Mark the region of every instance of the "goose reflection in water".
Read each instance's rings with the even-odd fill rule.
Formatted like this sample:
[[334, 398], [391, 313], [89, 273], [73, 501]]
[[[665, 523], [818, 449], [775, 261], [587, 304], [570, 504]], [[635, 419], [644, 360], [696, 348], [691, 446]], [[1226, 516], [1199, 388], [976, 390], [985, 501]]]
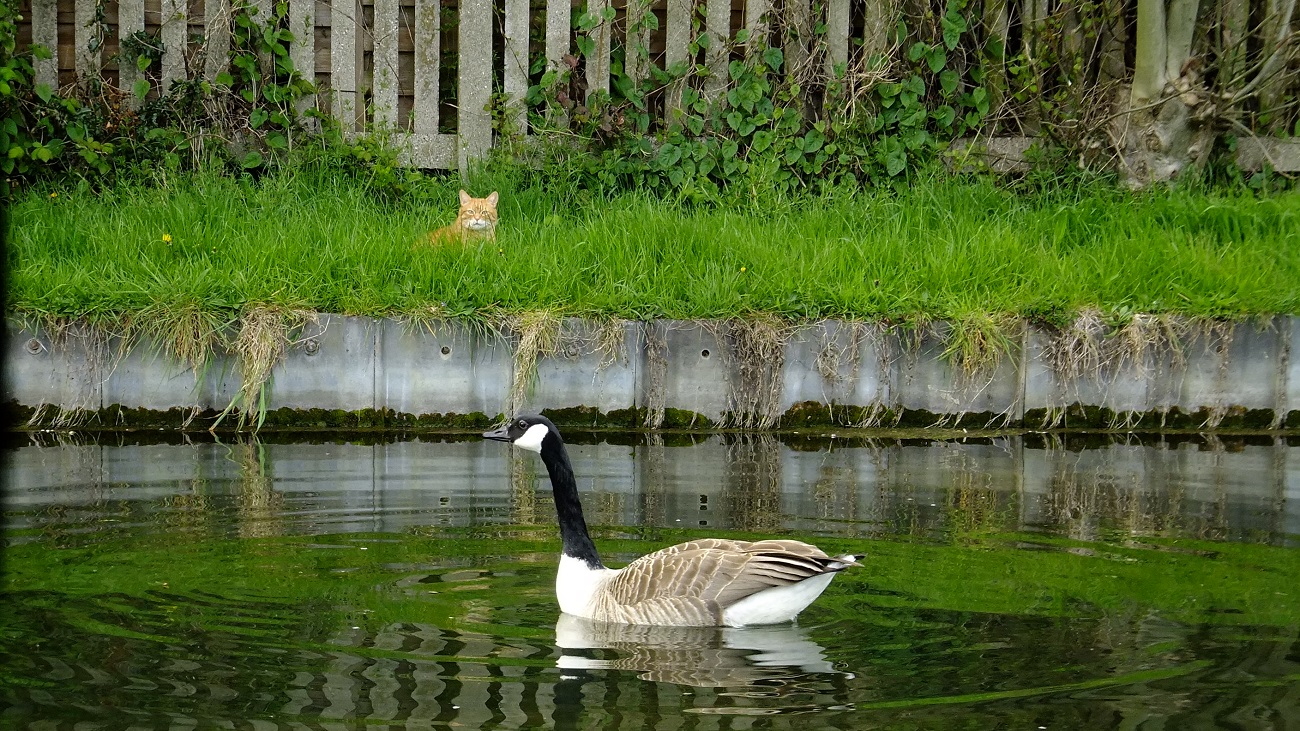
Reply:
[[815, 674], [839, 676], [841, 680], [852, 679], [852, 674], [837, 671], [825, 657], [825, 649], [809, 638], [807, 630], [791, 625], [748, 627], [679, 627], [628, 625], [594, 621], [562, 613], [556, 627], [556, 643], [562, 653], [556, 664], [562, 670], [619, 670], [636, 672], [641, 680], [653, 682], [665, 682], [704, 688], [733, 687], [761, 683], [770, 689], [772, 681], [793, 681]]

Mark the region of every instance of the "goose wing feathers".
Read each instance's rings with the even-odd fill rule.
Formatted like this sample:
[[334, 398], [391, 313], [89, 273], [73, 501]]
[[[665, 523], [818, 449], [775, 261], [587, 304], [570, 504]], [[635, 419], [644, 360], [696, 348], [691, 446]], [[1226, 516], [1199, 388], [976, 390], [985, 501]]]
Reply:
[[677, 624], [718, 624], [725, 608], [764, 589], [794, 584], [817, 575], [840, 570], [850, 564], [841, 559], [833, 558], [810, 544], [790, 540], [738, 541], [722, 539], [701, 539], [672, 546], [638, 559], [623, 569], [606, 584], [601, 599], [605, 616], [621, 621], [642, 624], [660, 624], [665, 617], [672, 617]]

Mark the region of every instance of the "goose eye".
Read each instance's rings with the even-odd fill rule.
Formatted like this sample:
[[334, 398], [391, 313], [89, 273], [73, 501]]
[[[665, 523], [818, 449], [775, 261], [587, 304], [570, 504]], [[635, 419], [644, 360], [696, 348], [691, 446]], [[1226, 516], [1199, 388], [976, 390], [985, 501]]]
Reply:
[[521, 428], [526, 428], [527, 426], [526, 422], [523, 420], [518, 420], [517, 425]]

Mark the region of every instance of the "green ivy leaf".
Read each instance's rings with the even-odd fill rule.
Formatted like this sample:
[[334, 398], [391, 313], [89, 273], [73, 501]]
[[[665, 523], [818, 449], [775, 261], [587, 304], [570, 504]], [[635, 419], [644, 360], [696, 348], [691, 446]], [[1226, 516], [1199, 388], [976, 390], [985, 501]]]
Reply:
[[150, 88], [150, 82], [146, 79], [138, 79], [133, 85], [133, 93], [137, 99], [143, 99], [148, 95]]
[[909, 48], [908, 55], [909, 61], [916, 62], [922, 59], [930, 50], [928, 45], [923, 42], [918, 41]]
[[956, 117], [956, 112], [954, 108], [945, 104], [934, 110], [931, 114], [932, 118], [942, 127], [949, 128], [952, 124]]
[[686, 119], [686, 125], [693, 135], [698, 135], [702, 134], [705, 124], [704, 119], [698, 116], [692, 115]]
[[951, 95], [956, 88], [959, 82], [959, 77], [957, 73], [949, 69], [945, 69], [939, 75], [940, 86], [944, 96]]
[[751, 149], [755, 152], [761, 153], [770, 147], [773, 141], [775, 136], [773, 132], [766, 130], [762, 130], [754, 133]]
[[34, 90], [35, 94], [44, 102], [49, 103], [53, 95], [53, 91], [49, 84], [43, 83], [35, 85]]
[[898, 175], [905, 169], [907, 160], [906, 150], [898, 139], [892, 136], [886, 136], [877, 145], [877, 151], [881, 161], [885, 164], [887, 173], [892, 177]]
[[258, 129], [266, 122], [270, 115], [265, 110], [258, 108], [252, 110], [250, 117], [250, 126], [254, 129]]
[[656, 161], [661, 169], [668, 169], [673, 167], [681, 158], [681, 147], [668, 143], [661, 147]]
[[241, 162], [242, 167], [247, 170], [253, 169], [259, 167], [263, 164], [264, 159], [261, 153], [256, 151], [251, 151], [245, 155]]
[[944, 17], [941, 22], [943, 30], [944, 43], [950, 51], [955, 49], [960, 39], [960, 35], [966, 31], [968, 27], [965, 19], [954, 11], [950, 10]]
[[738, 111], [733, 111], [726, 115], [727, 124], [734, 130], [738, 131], [741, 125], [742, 120], [742, 116]]
[[774, 71], [780, 71], [783, 61], [783, 54], [781, 50], [777, 48], [767, 48], [763, 54], [763, 62]]
[[945, 67], [947, 60], [947, 53], [943, 48], [936, 46], [929, 53], [927, 57], [928, 65], [932, 73], [938, 73]]

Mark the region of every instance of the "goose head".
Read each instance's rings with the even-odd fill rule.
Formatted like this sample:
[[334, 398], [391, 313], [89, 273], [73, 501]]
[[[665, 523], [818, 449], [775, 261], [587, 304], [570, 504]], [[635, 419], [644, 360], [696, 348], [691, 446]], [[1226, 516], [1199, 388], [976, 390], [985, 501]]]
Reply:
[[548, 418], [538, 415], [523, 415], [515, 417], [493, 430], [483, 433], [483, 437], [487, 439], [511, 443], [518, 447], [539, 453], [542, 452], [544, 446], [558, 447], [562, 442], [557, 428]]

